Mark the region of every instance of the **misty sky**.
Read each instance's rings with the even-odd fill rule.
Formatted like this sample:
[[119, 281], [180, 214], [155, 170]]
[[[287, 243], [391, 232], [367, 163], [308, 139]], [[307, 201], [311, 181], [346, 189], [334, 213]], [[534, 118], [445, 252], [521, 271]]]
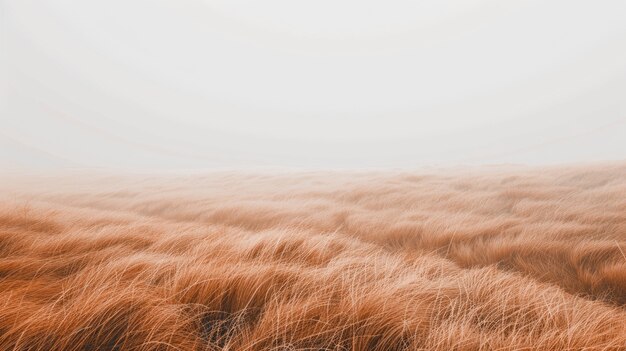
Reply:
[[411, 1], [320, 0], [213, 1], [205, 0], [1, 0], [0, 168], [32, 168], [103, 167], [125, 169], [151, 169], [278, 166], [293, 167], [410, 167], [440, 165], [514, 163], [539, 164], [626, 159], [626, 1], [529, 0], [525, 1], [437, 0]]

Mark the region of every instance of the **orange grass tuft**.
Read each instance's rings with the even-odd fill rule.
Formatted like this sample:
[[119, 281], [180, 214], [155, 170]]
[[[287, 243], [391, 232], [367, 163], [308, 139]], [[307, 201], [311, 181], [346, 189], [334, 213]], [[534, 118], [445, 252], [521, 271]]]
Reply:
[[626, 350], [626, 164], [530, 169], [491, 168], [422, 172], [319, 172], [284, 174], [226, 172], [192, 176], [91, 176], [84, 174], [49, 177], [2, 177], [0, 216], [0, 350], [546, 350]]

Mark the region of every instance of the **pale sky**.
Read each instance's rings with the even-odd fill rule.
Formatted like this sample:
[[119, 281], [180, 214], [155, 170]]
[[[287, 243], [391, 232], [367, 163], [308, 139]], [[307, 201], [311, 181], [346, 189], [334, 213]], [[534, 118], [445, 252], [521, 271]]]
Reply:
[[250, 1], [228, 0], [1, 0], [0, 168], [33, 168], [102, 167], [120, 169], [203, 169], [236, 167], [419, 167], [425, 165], [466, 165], [510, 163], [547, 164], [626, 159], [626, 1], [529, 0], [525, 1], [449, 0], [396, 1], [342, 0], [280, 0]]

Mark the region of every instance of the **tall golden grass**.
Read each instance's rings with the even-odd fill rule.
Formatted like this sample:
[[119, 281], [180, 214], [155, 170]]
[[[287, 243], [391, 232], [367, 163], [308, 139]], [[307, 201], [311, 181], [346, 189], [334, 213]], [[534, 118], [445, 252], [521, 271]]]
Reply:
[[0, 220], [0, 350], [550, 350], [626, 350], [626, 163], [552, 168], [473, 168], [411, 172], [339, 172], [271, 173], [217, 172], [203, 175], [115, 176], [80, 174], [57, 176], [2, 176]]

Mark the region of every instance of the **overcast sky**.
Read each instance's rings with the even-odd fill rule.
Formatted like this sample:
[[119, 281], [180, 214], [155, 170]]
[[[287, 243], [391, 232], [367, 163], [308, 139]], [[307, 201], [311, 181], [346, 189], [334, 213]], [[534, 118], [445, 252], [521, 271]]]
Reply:
[[528, 0], [524, 1], [448, 0], [377, 1], [361, 0], [266, 0], [262, 1], [214, 0], [1, 0], [0, 168], [96, 167], [151, 169], [278, 166], [293, 167], [412, 167], [442, 165], [511, 163], [546, 164], [626, 159], [626, 1]]

